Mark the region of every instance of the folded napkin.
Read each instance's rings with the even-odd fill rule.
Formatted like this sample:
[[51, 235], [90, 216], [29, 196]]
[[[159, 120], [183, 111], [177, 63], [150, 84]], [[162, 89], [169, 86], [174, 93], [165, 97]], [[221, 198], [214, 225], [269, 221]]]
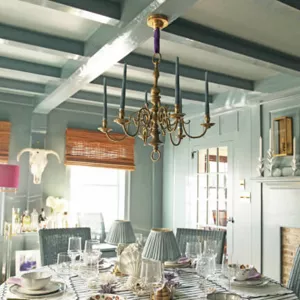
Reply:
[[20, 285], [22, 285], [21, 282], [22, 284], [21, 278], [15, 277], [9, 277], [11, 278], [7, 279], [7, 283], [10, 284], [14, 284], [22, 286]]

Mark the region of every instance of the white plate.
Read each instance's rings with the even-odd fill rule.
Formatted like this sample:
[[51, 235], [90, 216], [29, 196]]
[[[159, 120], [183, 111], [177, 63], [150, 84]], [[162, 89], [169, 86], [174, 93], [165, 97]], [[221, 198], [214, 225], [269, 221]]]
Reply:
[[124, 297], [112, 294], [97, 294], [92, 296], [88, 298], [86, 299], [88, 300], [122, 300], [126, 299]]
[[109, 269], [112, 265], [112, 263], [107, 261], [108, 260], [104, 260], [104, 262], [103, 263], [99, 265], [99, 271]]
[[49, 297], [53, 297], [58, 295], [62, 293], [63, 292], [65, 287], [63, 283], [57, 282], [50, 282], [45, 288], [38, 290], [35, 291], [26, 289], [18, 285], [14, 285], [10, 287], [10, 292], [18, 296], [29, 299], [35, 299]]
[[239, 281], [235, 279], [232, 280], [232, 284], [233, 286], [242, 287], [254, 287], [263, 286], [267, 284], [270, 281], [265, 278], [260, 278], [262, 279], [250, 280]]

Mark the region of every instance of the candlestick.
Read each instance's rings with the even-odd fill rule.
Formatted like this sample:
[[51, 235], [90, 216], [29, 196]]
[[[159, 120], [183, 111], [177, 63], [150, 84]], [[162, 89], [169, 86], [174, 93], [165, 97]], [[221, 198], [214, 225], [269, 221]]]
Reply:
[[262, 153], [262, 138], [260, 135], [259, 142], [259, 158], [262, 158], [263, 154]]
[[208, 72], [205, 72], [205, 115], [208, 116], [209, 116], [209, 93], [208, 78]]
[[124, 110], [125, 109], [125, 105], [126, 89], [126, 84], [127, 68], [127, 63], [124, 64], [123, 74], [122, 89], [120, 105], [120, 110]]
[[296, 137], [294, 137], [293, 140], [293, 156], [295, 159], [296, 155]]
[[175, 73], [175, 105], [180, 105], [180, 87], [179, 70], [179, 57], [176, 58]]
[[106, 79], [104, 76], [103, 81], [103, 120], [107, 120], [107, 88]]

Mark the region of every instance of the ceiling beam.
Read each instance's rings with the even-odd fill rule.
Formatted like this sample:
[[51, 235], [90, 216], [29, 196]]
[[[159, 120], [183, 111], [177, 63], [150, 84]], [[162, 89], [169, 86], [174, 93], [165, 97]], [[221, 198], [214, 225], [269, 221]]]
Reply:
[[[254, 82], [250, 80], [240, 78], [224, 74], [211, 71], [180, 64], [180, 75], [183, 77], [205, 81], [205, 72], [208, 71], [209, 73], [209, 81], [213, 83], [247, 90], [252, 91], [254, 90]], [[131, 53], [119, 62], [123, 63], [125, 62], [129, 65], [146, 69], [153, 70], [153, 66], [151, 58], [148, 56], [141, 55], [139, 54]], [[168, 61], [162, 60], [159, 67], [161, 72], [168, 74], [175, 75], [175, 62]]]
[[[126, 85], [127, 89], [142, 92], [148, 91], [149, 93], [153, 85], [145, 83], [128, 80], [127, 79]], [[189, 100], [197, 102], [204, 102], [205, 100], [205, 95], [201, 93], [197, 93], [188, 91], [181, 90], [181, 95], [183, 100]], [[107, 77], [107, 85], [112, 87], [121, 88], [122, 84], [122, 79], [115, 78], [104, 76], [100, 76], [90, 83], [98, 84], [102, 85], [103, 81], [103, 77]], [[161, 94], [161, 96], [175, 97], [175, 90], [171, 88], [160, 86]], [[213, 97], [209, 96], [209, 101], [212, 102], [212, 98]]]
[[17, 42], [50, 49], [58, 51], [65, 52], [78, 55], [84, 55], [84, 42], [74, 40], [60, 37], [38, 32], [36, 32], [26, 29], [12, 26], [3, 24], [0, 23], [0, 38], [5, 40]]
[[[195, 23], [182, 19], [178, 19], [163, 30], [166, 33], [162, 35], [162, 39], [168, 39], [174, 41], [192, 45], [197, 48], [197, 43], [206, 45], [234, 53], [246, 57], [250, 57], [258, 61], [263, 62], [262, 66], [274, 69], [278, 71], [287, 70], [292, 70], [298, 72], [300, 71], [300, 58], [253, 42], [241, 38]], [[277, 65], [281, 68], [276, 68]]]
[[121, 28], [117, 34], [111, 36], [110, 41], [103, 46], [69, 77], [64, 81], [51, 93], [44, 98], [37, 106], [34, 111], [36, 113], [48, 113], [56, 107], [58, 106], [84, 87], [87, 84], [111, 68], [115, 64], [152, 36], [153, 32], [146, 24], [148, 16], [154, 12], [164, 13], [170, 16], [170, 20], [172, 21], [194, 4], [197, 0], [187, 0], [183, 2], [180, 0], [153, 0], [147, 5], [138, 14], [134, 14], [128, 24]]
[[19, 0], [25, 2], [37, 5], [64, 12], [87, 19], [95, 21], [100, 23], [112, 25], [117, 25], [120, 20], [121, 16], [121, 4], [107, 0], [57, 0], [53, 1], [45, 0]]
[[294, 8], [298, 10], [300, 10], [300, 4], [299, 0], [276, 0], [284, 4]]

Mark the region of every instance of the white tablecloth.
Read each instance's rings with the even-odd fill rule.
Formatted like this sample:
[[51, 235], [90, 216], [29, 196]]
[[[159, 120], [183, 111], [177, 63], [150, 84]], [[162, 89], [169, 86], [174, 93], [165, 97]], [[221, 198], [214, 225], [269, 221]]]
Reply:
[[[272, 280], [270, 282], [267, 286], [258, 287], [240, 288], [232, 287], [232, 292], [236, 293], [244, 298], [262, 300], [298, 300], [297, 296], [291, 291]], [[191, 269], [179, 269], [180, 287], [176, 289], [175, 299], [197, 299], [204, 292], [199, 289], [199, 278], [195, 272]], [[84, 282], [79, 276], [69, 278], [66, 282], [69, 289], [60, 297], [44, 298], [43, 299], [84, 300], [89, 298], [94, 293], [88, 290]], [[119, 277], [119, 281], [116, 290], [116, 294], [126, 297], [128, 300], [149, 299], [149, 295], [141, 296], [139, 297], [135, 295], [130, 291], [124, 289], [122, 285], [126, 281], [127, 277]], [[209, 279], [208, 284], [209, 287], [217, 291], [224, 291], [228, 290], [228, 280], [225, 279], [219, 276], [214, 277]], [[0, 286], [0, 300], [6, 300], [10, 298], [18, 299], [18, 297], [9, 291], [10, 285], [6, 283]], [[54, 279], [58, 279], [57, 275], [52, 267], [42, 267], [43, 270], [52, 271]]]

